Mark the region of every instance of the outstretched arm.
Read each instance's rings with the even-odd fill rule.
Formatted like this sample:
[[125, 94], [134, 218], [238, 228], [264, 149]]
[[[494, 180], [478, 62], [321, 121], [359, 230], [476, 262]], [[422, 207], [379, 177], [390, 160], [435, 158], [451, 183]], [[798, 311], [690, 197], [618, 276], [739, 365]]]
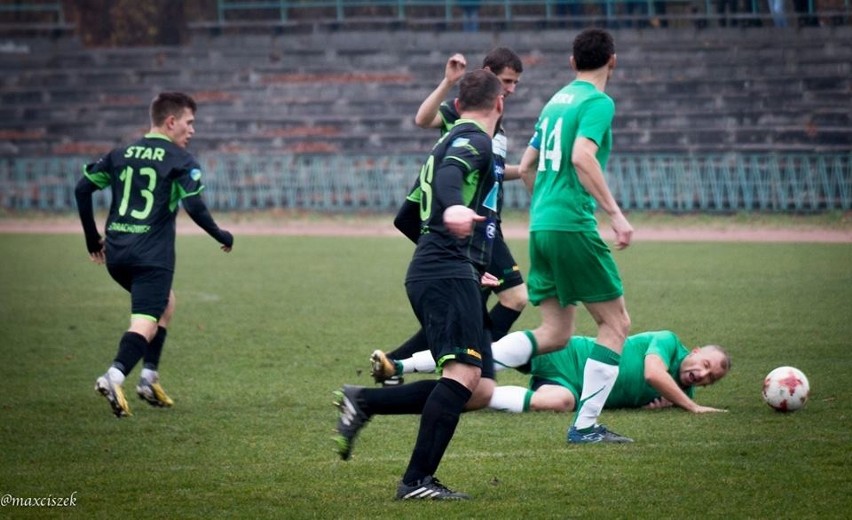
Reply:
[[660, 393], [663, 399], [674, 405], [693, 413], [722, 412], [726, 410], [702, 406], [696, 403], [682, 390], [674, 379], [668, 372], [667, 367], [659, 356], [651, 354], [645, 356], [644, 369], [645, 381]]
[[466, 65], [466, 61], [463, 55], [458, 53], [451, 56], [448, 61], [445, 68], [445, 76], [436, 88], [421, 104], [415, 116], [415, 123], [418, 127], [425, 128], [437, 128], [441, 126], [442, 122], [439, 112], [440, 105], [448, 96], [452, 88], [459, 80], [465, 72]]
[[221, 249], [226, 252], [230, 252], [233, 246], [233, 238], [232, 234], [220, 228], [213, 219], [209, 212], [200, 195], [193, 195], [182, 200], [184, 208], [194, 222], [222, 245]]

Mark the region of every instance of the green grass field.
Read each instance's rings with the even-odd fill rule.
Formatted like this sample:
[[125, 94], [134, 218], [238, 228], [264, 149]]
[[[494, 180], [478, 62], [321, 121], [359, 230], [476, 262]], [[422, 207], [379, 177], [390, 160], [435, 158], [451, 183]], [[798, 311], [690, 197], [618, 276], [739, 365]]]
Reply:
[[[697, 390], [698, 402], [731, 410], [725, 414], [691, 415], [680, 410], [604, 412], [603, 422], [638, 441], [625, 446], [568, 446], [564, 439], [568, 415], [477, 413], [464, 415], [437, 476], [475, 499], [465, 503], [398, 503], [391, 498], [407, 463], [419, 417], [377, 417], [363, 431], [350, 462], [338, 461], [330, 439], [336, 419], [330, 392], [344, 383], [371, 385], [367, 359], [372, 348], [392, 348], [417, 328], [401, 284], [412, 247], [401, 238], [238, 237], [234, 252], [225, 256], [207, 236], [185, 236], [178, 239], [177, 310], [160, 367], [164, 386], [177, 403], [172, 410], [152, 409], [134, 397], [138, 367], [128, 379], [134, 417], [117, 421], [93, 389], [94, 381], [109, 365], [128, 318], [130, 300], [101, 267], [87, 262], [81, 235], [2, 235], [0, 279], [0, 334], [4, 361], [0, 381], [0, 497], [76, 497], [70, 508], [0, 507], [2, 517], [172, 518], [848, 518], [852, 507], [852, 344], [852, 244], [639, 243], [618, 254], [634, 331], [670, 328], [689, 346], [716, 341], [731, 350], [734, 366], [730, 375], [716, 386]], [[812, 399], [802, 411], [786, 415], [771, 411], [759, 397], [763, 375], [779, 365], [794, 365], [809, 375]], [[539, 311], [529, 307], [516, 327], [535, 326]], [[502, 383], [525, 384], [522, 375], [501, 372]], [[578, 333], [593, 334], [592, 323], [583, 311]], [[525, 241], [511, 242], [525, 271]]]

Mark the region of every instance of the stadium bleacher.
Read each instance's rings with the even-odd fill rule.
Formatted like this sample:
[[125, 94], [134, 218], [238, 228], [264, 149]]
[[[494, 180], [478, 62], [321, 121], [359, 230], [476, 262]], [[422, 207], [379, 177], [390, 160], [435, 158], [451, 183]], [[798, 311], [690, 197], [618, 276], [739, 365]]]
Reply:
[[[524, 57], [525, 71], [514, 98], [508, 102], [505, 125], [510, 136], [510, 160], [519, 158], [539, 111], [552, 93], [573, 77], [567, 61], [574, 29], [511, 30], [479, 33], [389, 30], [379, 31], [344, 30], [286, 34], [275, 31], [224, 32], [196, 31], [185, 45], [123, 48], [87, 48], [72, 33], [49, 37], [13, 34], [0, 41], [0, 161], [34, 158], [92, 158], [147, 130], [147, 104], [160, 90], [184, 90], [194, 95], [200, 104], [192, 150], [198, 157], [215, 157], [218, 165], [226, 155], [358, 157], [420, 156], [433, 145], [436, 133], [415, 129], [412, 118], [420, 102], [439, 81], [448, 55], [463, 51], [474, 68], [489, 48], [500, 45], [511, 47]], [[619, 61], [608, 91], [617, 104], [614, 134], [616, 155], [693, 157], [789, 154], [822, 154], [842, 158], [842, 175], [847, 175], [852, 147], [852, 26], [815, 27], [679, 27], [614, 30]], [[831, 181], [845, 190], [848, 178]], [[514, 194], [522, 207], [524, 195]], [[750, 160], [736, 159], [741, 168]]]
[[[507, 105], [506, 127], [518, 147], [528, 138], [541, 105], [573, 75], [567, 68], [569, 31], [551, 31], [468, 34], [339, 32], [313, 35], [195, 35], [190, 45], [176, 47], [85, 49], [71, 37], [56, 40], [14, 39], [13, 51], [0, 53], [3, 70], [0, 117], [0, 156], [47, 155], [109, 147], [138, 134], [146, 122], [146, 105], [158, 90], [181, 89], [193, 93], [201, 103], [194, 147], [199, 153], [226, 149], [257, 153], [304, 150], [369, 153], [418, 153], [429, 148], [435, 136], [414, 129], [411, 120], [418, 104], [440, 79], [447, 55], [461, 50], [475, 66], [489, 47], [506, 44], [524, 56], [527, 65], [516, 96]], [[608, 91], [618, 104], [614, 129], [618, 151], [655, 153], [848, 151], [852, 145], [849, 103], [852, 88], [852, 27], [800, 29], [617, 30], [619, 64]]]

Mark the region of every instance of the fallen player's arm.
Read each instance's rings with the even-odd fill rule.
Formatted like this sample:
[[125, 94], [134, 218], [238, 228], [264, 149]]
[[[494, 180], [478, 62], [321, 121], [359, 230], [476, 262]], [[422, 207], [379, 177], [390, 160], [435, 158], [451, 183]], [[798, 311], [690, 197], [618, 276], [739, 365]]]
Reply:
[[694, 402], [679, 386], [669, 373], [667, 367], [659, 356], [653, 354], [645, 355], [644, 368], [645, 381], [660, 393], [663, 398], [676, 406], [693, 413], [699, 413], [725, 411], [725, 410], [702, 406]]

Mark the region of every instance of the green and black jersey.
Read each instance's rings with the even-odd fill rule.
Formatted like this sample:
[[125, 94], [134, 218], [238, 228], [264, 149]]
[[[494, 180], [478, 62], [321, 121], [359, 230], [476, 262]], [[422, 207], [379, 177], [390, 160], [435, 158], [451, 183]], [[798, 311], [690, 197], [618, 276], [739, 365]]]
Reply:
[[[497, 181], [502, 185], [504, 179], [508, 145], [508, 139], [502, 124], [502, 116], [497, 124], [497, 128], [492, 138], [492, 147], [494, 159], [494, 168]], [[439, 106], [439, 111], [442, 121], [442, 125], [441, 130], [442, 134], [448, 132], [459, 118], [460, 116], [455, 107], [455, 102], [445, 102]], [[498, 223], [500, 220], [500, 212], [502, 211], [503, 199], [503, 190], [501, 189], [498, 196], [497, 215]]]
[[173, 270], [175, 265], [176, 214], [180, 200], [200, 193], [203, 188], [201, 181], [201, 167], [192, 155], [162, 135], [152, 133], [128, 146], [115, 149], [98, 160], [84, 167], [84, 176], [99, 189], [111, 187], [112, 199], [106, 226], [106, 256], [108, 264], [160, 267]]
[[[420, 172], [419, 185], [421, 192], [419, 207], [422, 232], [407, 274], [406, 281], [413, 281], [452, 278], [472, 278], [478, 280], [490, 260], [492, 245], [496, 230], [497, 197], [501, 186], [495, 179], [491, 138], [477, 122], [469, 119], [459, 119], [449, 132], [443, 135], [435, 145]], [[467, 206], [486, 218], [485, 222], [477, 226], [468, 238], [461, 240], [450, 234], [443, 221], [443, 213], [446, 208], [460, 204]]]
[[[494, 164], [494, 174], [497, 181], [502, 185], [504, 179], [508, 145], [508, 141], [501, 119], [497, 126], [497, 130], [492, 138], [492, 148]], [[416, 243], [420, 230], [415, 227], [419, 221], [413, 214], [415, 208], [411, 205], [404, 205], [402, 209], [403, 214], [398, 217], [397, 228]], [[460, 117], [454, 103], [445, 101], [439, 106], [439, 112], [442, 122], [440, 130], [442, 136], [450, 131]], [[421, 196], [419, 178], [413, 185], [406, 197], [406, 202], [418, 204]], [[500, 223], [500, 214], [503, 203], [503, 191], [501, 187], [498, 194], [496, 222]]]

